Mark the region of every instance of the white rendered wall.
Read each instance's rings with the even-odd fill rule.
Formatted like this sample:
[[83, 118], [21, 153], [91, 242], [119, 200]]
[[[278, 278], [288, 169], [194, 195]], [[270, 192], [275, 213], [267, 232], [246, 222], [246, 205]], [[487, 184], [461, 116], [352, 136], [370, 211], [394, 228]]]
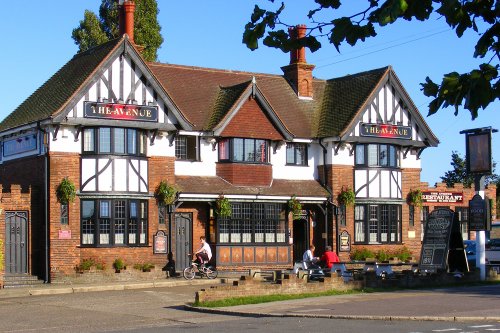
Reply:
[[308, 154], [308, 161], [307, 166], [298, 166], [286, 165], [286, 144], [282, 144], [276, 149], [276, 153], [273, 153], [272, 148], [270, 154], [270, 160], [272, 164], [273, 176], [274, 179], [306, 180], [312, 180], [317, 178], [317, 172], [318, 158], [321, 148], [318, 144], [313, 143], [307, 144]]
[[[207, 143], [204, 139], [200, 139], [200, 161], [189, 161], [175, 160], [175, 175], [192, 176], [216, 176], [216, 163], [218, 159], [218, 155], [217, 144], [215, 150], [212, 149], [212, 143]], [[175, 149], [173, 153], [175, 154]]]

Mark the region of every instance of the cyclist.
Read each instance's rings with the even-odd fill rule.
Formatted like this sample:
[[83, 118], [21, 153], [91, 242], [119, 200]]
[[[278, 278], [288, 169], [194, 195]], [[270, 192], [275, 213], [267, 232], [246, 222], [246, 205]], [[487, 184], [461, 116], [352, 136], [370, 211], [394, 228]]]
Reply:
[[210, 261], [212, 257], [212, 253], [210, 247], [210, 245], [206, 242], [206, 238], [202, 235], [200, 238], [201, 245], [200, 249], [195, 252], [194, 254], [196, 257], [196, 261], [201, 265], [199, 266], [204, 267], [204, 264], [209, 262]]

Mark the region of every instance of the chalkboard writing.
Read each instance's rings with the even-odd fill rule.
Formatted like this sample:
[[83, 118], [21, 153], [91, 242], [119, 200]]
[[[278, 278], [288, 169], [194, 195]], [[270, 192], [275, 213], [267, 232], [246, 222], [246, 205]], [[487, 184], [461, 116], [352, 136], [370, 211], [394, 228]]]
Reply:
[[486, 205], [486, 201], [477, 193], [469, 202], [469, 231], [479, 231], [487, 229], [486, 224], [486, 216], [487, 212]]
[[420, 260], [420, 269], [423, 270], [434, 271], [440, 269], [446, 269], [449, 245], [450, 237], [453, 223], [454, 213], [452, 210], [445, 208], [439, 208], [430, 213], [425, 228], [424, 236]]

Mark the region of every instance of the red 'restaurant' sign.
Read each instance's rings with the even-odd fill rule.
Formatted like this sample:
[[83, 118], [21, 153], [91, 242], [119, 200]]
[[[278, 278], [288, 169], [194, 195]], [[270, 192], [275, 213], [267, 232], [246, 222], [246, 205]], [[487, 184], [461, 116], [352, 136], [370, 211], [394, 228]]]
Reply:
[[462, 203], [463, 201], [463, 193], [461, 192], [422, 192], [422, 199], [423, 203]]

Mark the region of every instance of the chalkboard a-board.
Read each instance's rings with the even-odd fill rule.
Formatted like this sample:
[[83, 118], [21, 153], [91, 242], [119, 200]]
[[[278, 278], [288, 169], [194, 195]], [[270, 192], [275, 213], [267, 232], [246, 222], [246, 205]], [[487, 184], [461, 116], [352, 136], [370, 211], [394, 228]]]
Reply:
[[447, 263], [450, 238], [454, 217], [454, 213], [452, 210], [445, 208], [434, 209], [429, 215], [425, 228], [420, 260], [420, 270], [434, 271], [447, 269]]

